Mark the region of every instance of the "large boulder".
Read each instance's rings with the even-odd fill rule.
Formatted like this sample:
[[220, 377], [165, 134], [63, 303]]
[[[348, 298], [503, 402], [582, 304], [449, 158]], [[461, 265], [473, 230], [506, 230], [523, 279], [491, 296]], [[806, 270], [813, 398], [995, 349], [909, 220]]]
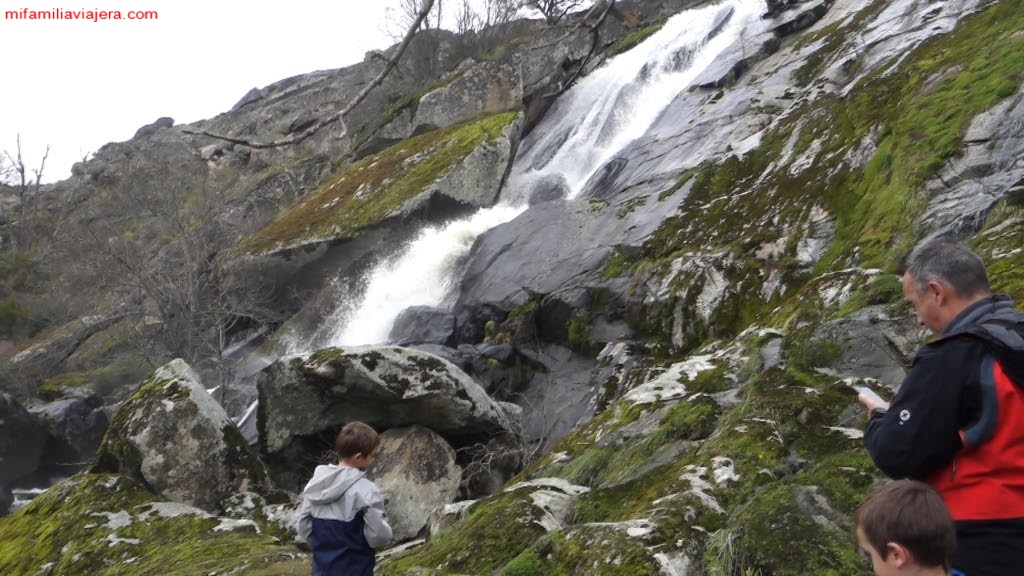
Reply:
[[109, 420], [100, 398], [96, 396], [74, 397], [34, 406], [29, 410], [49, 429], [50, 435], [44, 459], [57, 463], [70, 463], [87, 461], [94, 455], [101, 442], [109, 424]]
[[207, 392], [192, 369], [183, 360], [177, 359], [158, 369], [117, 412], [90, 471], [122, 473], [140, 480], [158, 495], [207, 510], [221, 510], [222, 501], [235, 493], [248, 490], [265, 491], [270, 487], [269, 477], [265, 468], [226, 413]]
[[477, 383], [451, 363], [426, 352], [395, 347], [352, 347], [326, 349], [313, 354], [285, 358], [268, 367], [259, 377], [259, 430], [261, 447], [280, 478], [297, 486], [319, 454], [309, 454], [333, 442], [332, 433], [347, 422], [362, 420], [380, 430], [419, 424], [435, 431], [457, 446], [479, 442], [499, 433], [519, 430], [520, 409], [514, 405], [493, 401]]
[[413, 123], [415, 132], [423, 132], [440, 128], [483, 115], [496, 113], [514, 109], [521, 105], [522, 95], [522, 84], [518, 66], [507, 57], [504, 61], [486, 61], [474, 66], [456, 78], [450, 83], [426, 94], [420, 99]]
[[73, 320], [49, 332], [46, 337], [20, 351], [10, 360], [11, 366], [27, 377], [41, 380], [50, 375], [60, 372], [65, 362], [77, 349], [85, 341], [94, 334], [105, 330], [120, 321], [125, 315], [120, 312], [115, 312], [105, 315], [89, 316]]
[[386, 497], [388, 519], [394, 531], [394, 540], [399, 541], [416, 537], [425, 526], [433, 509], [452, 504], [458, 491], [462, 470], [456, 463], [456, 452], [441, 436], [422, 426], [413, 426], [408, 428], [392, 428], [383, 433], [372, 473], [374, 480]]
[[40, 422], [10, 395], [0, 392], [0, 485], [9, 485], [14, 481], [34, 472], [40, 464], [47, 438], [47, 431]]
[[433, 344], [450, 345], [454, 340], [456, 324], [454, 315], [447, 311], [425, 306], [415, 306], [403, 310], [396, 319], [390, 331], [389, 340], [399, 345], [420, 344]]

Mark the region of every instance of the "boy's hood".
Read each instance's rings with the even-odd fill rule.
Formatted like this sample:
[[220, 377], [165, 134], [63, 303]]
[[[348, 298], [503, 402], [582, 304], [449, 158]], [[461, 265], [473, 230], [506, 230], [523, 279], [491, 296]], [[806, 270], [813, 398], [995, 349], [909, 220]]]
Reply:
[[364, 471], [349, 467], [334, 465], [322, 465], [316, 467], [313, 478], [306, 485], [303, 496], [314, 504], [326, 504], [334, 501], [339, 498], [360, 479], [365, 475]]

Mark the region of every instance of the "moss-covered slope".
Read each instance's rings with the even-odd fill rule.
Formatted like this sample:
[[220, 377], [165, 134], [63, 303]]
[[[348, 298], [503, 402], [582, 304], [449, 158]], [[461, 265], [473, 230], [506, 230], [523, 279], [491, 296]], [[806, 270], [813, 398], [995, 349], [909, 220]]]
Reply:
[[10, 576], [46, 574], [103, 576], [153, 574], [191, 576], [197, 574], [305, 575], [309, 573], [309, 558], [294, 547], [283, 545], [262, 533], [255, 523], [211, 516], [198, 509], [179, 504], [155, 501], [145, 488], [122, 475], [86, 474], [68, 480], [49, 490], [25, 507], [0, 522], [0, 573]]
[[[854, 575], [870, 573], [857, 556], [851, 514], [881, 477], [860, 442], [865, 416], [852, 389], [825, 369], [845, 351], [811, 336], [818, 325], [879, 303], [896, 316], [907, 316], [894, 272], [903, 253], [929, 231], [915, 226], [933, 196], [927, 186], [961, 151], [970, 120], [1018, 91], [1024, 76], [1024, 5], [1016, 0], [988, 4], [956, 27], [860, 78], [847, 93], [824, 96], [793, 107], [766, 131], [755, 149], [686, 171], [672, 192], [687, 191], [682, 206], [639, 251], [612, 260], [603, 278], [629, 277], [635, 301], [630, 321], [644, 337], [650, 365], [639, 387], [620, 396], [521, 475], [524, 480], [551, 476], [591, 488], [576, 498], [565, 526], [545, 530], [523, 509], [503, 495], [478, 503], [470, 517], [432, 538], [425, 546], [383, 564], [381, 573], [552, 575], [603, 574]], [[1020, 207], [1003, 201], [994, 206], [972, 244], [990, 265], [993, 288], [1024, 301], [1024, 223]], [[888, 3], [879, 0], [807, 39], [823, 46], [796, 77], [799, 82], [815, 82], [836, 49]], [[710, 316], [694, 314], [703, 276], [680, 274], [684, 264], [704, 257], [730, 287]], [[797, 251], [820, 211], [829, 215], [835, 234], [817, 259], [806, 259]], [[770, 339], [750, 332], [755, 323], [782, 330], [782, 359], [766, 366], [760, 353]], [[701, 322], [680, 336], [680, 311]], [[771, 258], [756, 255], [767, 243], [783, 247]], [[777, 290], [762, 289], [774, 274], [782, 279]], [[476, 554], [455, 554], [470, 547]]]
[[497, 139], [505, 128], [516, 119], [517, 114], [512, 112], [492, 116], [484, 119], [438, 130], [406, 140], [378, 154], [366, 158], [348, 167], [335, 177], [329, 179], [303, 202], [283, 214], [272, 223], [243, 242], [240, 247], [248, 253], [257, 254], [318, 240], [347, 239], [355, 236], [362, 230], [397, 214], [404, 204], [426, 191], [429, 186], [445, 175], [448, 170], [471, 154], [480, 144]]

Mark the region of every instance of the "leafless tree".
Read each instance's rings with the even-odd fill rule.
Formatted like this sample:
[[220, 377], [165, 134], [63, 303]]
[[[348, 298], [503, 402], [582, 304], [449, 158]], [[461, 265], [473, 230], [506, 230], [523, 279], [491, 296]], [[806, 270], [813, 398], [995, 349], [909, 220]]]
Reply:
[[568, 13], [581, 8], [585, 5], [591, 3], [586, 0], [523, 0], [521, 7], [538, 12], [543, 16], [548, 24], [558, 24]]
[[482, 19], [480, 15], [473, 6], [472, 0], [462, 0], [462, 4], [458, 6], [455, 19], [455, 32], [460, 35], [465, 35], [479, 30], [482, 26]]
[[206, 131], [182, 130], [187, 134], [201, 135], [258, 149], [274, 148], [298, 143], [303, 141], [315, 134], [325, 127], [341, 121], [344, 128], [337, 138], [342, 138], [347, 134], [347, 130], [344, 126], [344, 118], [375, 89], [382, 84], [384, 80], [397, 66], [423, 21], [427, 19], [433, 9], [434, 3], [441, 0], [422, 0], [421, 8], [415, 21], [410, 24], [405, 36], [378, 76], [372, 81], [343, 108], [337, 112], [316, 122], [307, 129], [293, 137], [267, 142], [256, 142]]
[[4, 155], [8, 162], [6, 168], [0, 168], [0, 182], [8, 181], [15, 191], [18, 203], [18, 214], [11, 227], [12, 231], [11, 238], [14, 250], [23, 251], [31, 248], [34, 243], [36, 221], [36, 206], [39, 200], [39, 195], [43, 174], [50, 149], [47, 145], [38, 168], [30, 169], [26, 164], [22, 154], [21, 137], [18, 133], [15, 153], [5, 150]]
[[510, 22], [518, 13], [520, 9], [519, 0], [484, 0], [480, 1], [468, 0], [463, 0], [457, 8], [455, 20], [455, 32], [461, 35], [477, 32], [485, 32], [489, 29]]
[[112, 301], [125, 302], [133, 320], [134, 340], [140, 354], [155, 364], [178, 356], [193, 365], [201, 361], [211, 362], [219, 377], [222, 393], [231, 381], [230, 366], [223, 358], [231, 335], [244, 325], [275, 322], [265, 289], [231, 272], [223, 252], [237, 241], [238, 232], [223, 217], [228, 207], [222, 197], [200, 180], [188, 181], [165, 172], [170, 168], [135, 167], [116, 185], [100, 194], [103, 203], [90, 207], [99, 217], [81, 222], [77, 239], [85, 252], [79, 273], [86, 278], [99, 278], [99, 289]]
[[518, 0], [484, 0], [483, 25], [487, 27], [505, 24], [513, 20], [519, 12], [520, 8]]
[[442, 27], [442, 23], [444, 0], [433, 0], [433, 7], [426, 12], [426, 16], [421, 19], [419, 15], [427, 2], [423, 0], [392, 0], [392, 3], [385, 8], [385, 26], [388, 30], [389, 35], [396, 41], [401, 39], [407, 31], [415, 27], [416, 31]]

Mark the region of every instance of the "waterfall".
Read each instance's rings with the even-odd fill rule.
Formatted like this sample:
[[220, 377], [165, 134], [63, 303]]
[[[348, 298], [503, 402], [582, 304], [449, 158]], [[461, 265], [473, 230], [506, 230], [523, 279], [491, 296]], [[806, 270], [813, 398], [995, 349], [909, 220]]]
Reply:
[[477, 236], [499, 224], [509, 221], [526, 208], [499, 204], [493, 207], [480, 210], [466, 219], [454, 221], [443, 226], [427, 226], [394, 259], [381, 262], [371, 271], [364, 296], [352, 312], [348, 314], [345, 322], [339, 322], [326, 339], [328, 346], [371, 344], [386, 344], [392, 324], [400, 312], [409, 307], [419, 305], [436, 306], [440, 304], [453, 286], [456, 268], [460, 261], [468, 252]]
[[583, 190], [589, 178], [633, 140], [643, 135], [672, 101], [689, 86], [730, 45], [764, 29], [760, 16], [765, 10], [764, 0], [728, 0], [679, 13], [668, 20], [662, 29], [632, 49], [617, 56], [583, 79], [559, 98], [548, 113], [521, 144], [498, 206], [481, 210], [470, 217], [441, 226], [427, 227], [395, 256], [379, 263], [368, 276], [365, 290], [358, 301], [340, 301], [335, 312], [327, 319], [327, 337], [317, 339], [316, 347], [386, 343], [393, 321], [404, 308], [415, 305], [440, 306], [457, 283], [456, 268], [478, 235], [517, 216], [546, 189], [554, 188], [558, 197], [574, 198]]
[[685, 11], [669, 19], [661, 30], [631, 50], [619, 55], [585, 78], [556, 102], [521, 147], [513, 168], [511, 179], [502, 199], [514, 203], [528, 201], [539, 183], [544, 187], [559, 186], [568, 198], [575, 198], [584, 188], [590, 177], [632, 141], [644, 135], [673, 100], [690, 87], [695, 79], [728, 47], [746, 36], [759, 34], [764, 25], [759, 16], [766, 10], [763, 0], [732, 0]]

